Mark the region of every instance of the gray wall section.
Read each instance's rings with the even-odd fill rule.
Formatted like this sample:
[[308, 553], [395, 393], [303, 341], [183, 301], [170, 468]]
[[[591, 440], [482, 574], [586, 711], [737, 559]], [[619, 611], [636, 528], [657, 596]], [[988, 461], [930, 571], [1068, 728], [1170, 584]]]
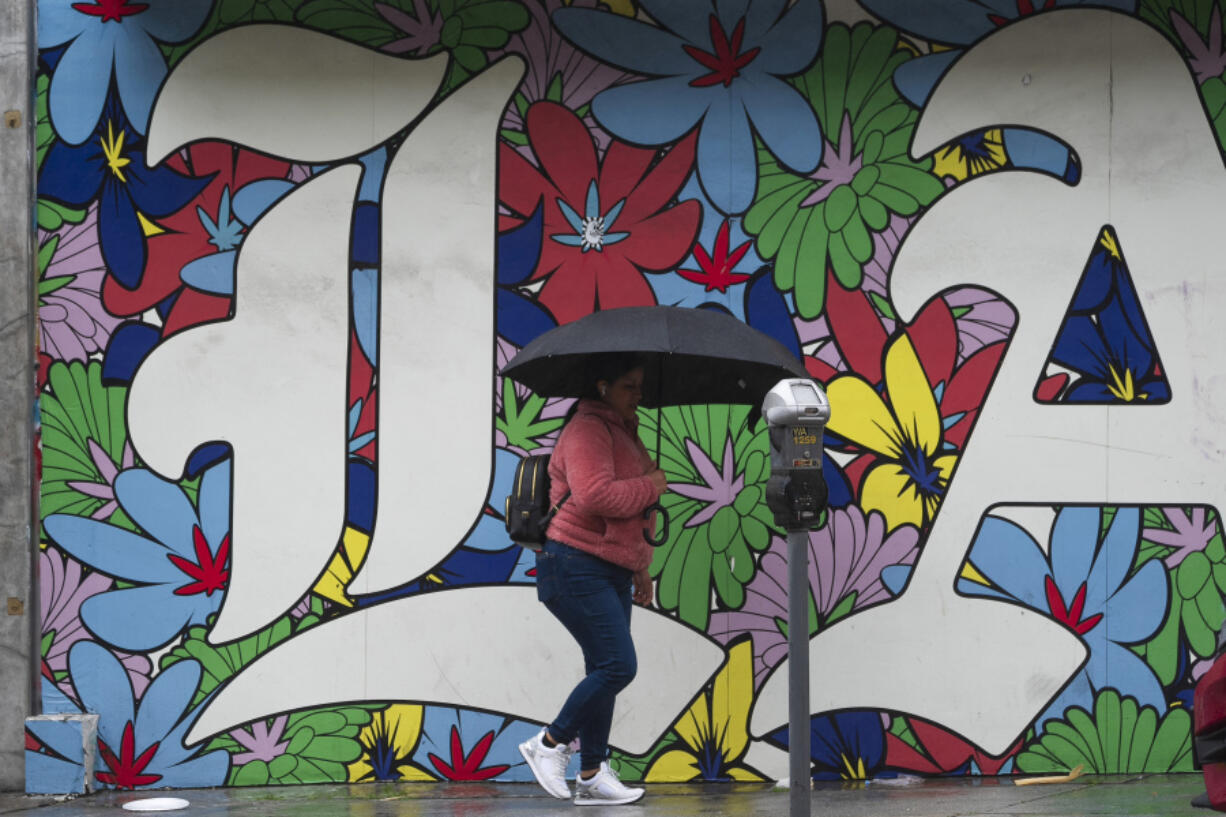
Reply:
[[0, 790], [24, 790], [24, 718], [33, 713], [36, 655], [33, 629], [38, 616], [37, 596], [33, 589], [31, 527], [33, 503], [31, 470], [32, 450], [33, 353], [32, 182], [32, 2], [0, 2], [0, 419], [0, 515]]

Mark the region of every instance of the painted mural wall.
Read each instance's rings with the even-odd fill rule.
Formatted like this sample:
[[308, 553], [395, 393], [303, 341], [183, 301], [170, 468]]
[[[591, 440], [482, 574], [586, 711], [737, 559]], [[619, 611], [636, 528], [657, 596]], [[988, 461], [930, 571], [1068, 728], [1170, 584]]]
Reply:
[[[1222, 527], [1226, 378], [1219, 335], [1226, 290], [1220, 242], [1226, 136], [1226, 64], [1221, 5], [1207, 0], [861, 0], [613, 0], [39, 0], [37, 103], [41, 655], [44, 712], [99, 712], [97, 787], [141, 788], [386, 780], [531, 780], [515, 747], [548, 720], [582, 669], [577, 648], [535, 599], [532, 556], [507, 541], [499, 514], [519, 458], [551, 447], [568, 405], [498, 377], [499, 367], [540, 332], [603, 308], [657, 303], [723, 310], [783, 342], [827, 389], [834, 411], [825, 439], [831, 510], [809, 540], [813, 776], [855, 780], [883, 776], [1192, 770], [1191, 691], [1215, 652], [1226, 580]], [[763, 502], [768, 443], [754, 406], [692, 406], [642, 412], [641, 435], [669, 475], [670, 535], [652, 563], [657, 603], [633, 614], [641, 672], [620, 699], [611, 742], [622, 778], [651, 781], [758, 780], [787, 775], [785, 539]], [[74, 773], [73, 747], [44, 722], [26, 730], [28, 775], [46, 787]]]

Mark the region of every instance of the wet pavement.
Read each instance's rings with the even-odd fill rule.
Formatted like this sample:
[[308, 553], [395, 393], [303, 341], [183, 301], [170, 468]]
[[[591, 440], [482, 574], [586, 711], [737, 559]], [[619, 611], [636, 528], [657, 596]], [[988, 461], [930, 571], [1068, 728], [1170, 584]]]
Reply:
[[[93, 817], [132, 813], [121, 808], [125, 803], [157, 797], [178, 797], [190, 802], [188, 808], [172, 813], [202, 817], [433, 817], [497, 817], [572, 813], [573, 804], [548, 797], [534, 784], [402, 783], [126, 792], [107, 791], [69, 799], [0, 793], [0, 815], [36, 815], [40, 817]], [[812, 794], [812, 817], [997, 817], [1092, 817], [1096, 815], [1135, 815], [1139, 816], [1198, 815], [1209, 817], [1217, 812], [1191, 806], [1192, 799], [1205, 792], [1201, 774], [1084, 777], [1067, 783], [1018, 786], [1008, 778], [945, 779], [819, 785]], [[584, 808], [583, 817], [610, 815], [649, 817], [789, 817], [790, 794], [765, 784], [647, 785], [648, 795], [637, 805]]]

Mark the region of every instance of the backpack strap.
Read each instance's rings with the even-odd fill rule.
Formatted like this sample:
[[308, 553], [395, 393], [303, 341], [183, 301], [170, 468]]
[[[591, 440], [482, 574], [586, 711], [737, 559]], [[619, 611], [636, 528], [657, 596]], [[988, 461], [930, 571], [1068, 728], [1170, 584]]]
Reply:
[[561, 499], [554, 505], [550, 509], [544, 521], [547, 524], [555, 516], [571, 495], [571, 491], [568, 489]]

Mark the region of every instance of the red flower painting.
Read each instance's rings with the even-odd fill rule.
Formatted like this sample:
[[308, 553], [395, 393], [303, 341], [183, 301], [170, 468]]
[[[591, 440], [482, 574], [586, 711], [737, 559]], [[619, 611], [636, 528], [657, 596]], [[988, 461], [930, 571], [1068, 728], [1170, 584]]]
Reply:
[[147, 239], [148, 257], [143, 277], [135, 290], [127, 289], [110, 275], [103, 285], [103, 302], [108, 311], [119, 316], [139, 315], [177, 294], [164, 320], [163, 335], [169, 335], [186, 327], [223, 318], [229, 313], [231, 298], [185, 286], [179, 275], [187, 264], [210, 254], [235, 251], [247, 229], [231, 215], [232, 196], [247, 183], [262, 179], [286, 179], [290, 169], [289, 163], [218, 142], [201, 142], [188, 149], [185, 157], [179, 153], [166, 162], [178, 172], [197, 178], [213, 176], [200, 194], [179, 211], [157, 221], [161, 230]]
[[698, 201], [673, 202], [693, 167], [696, 137], [692, 133], [667, 150], [643, 149], [614, 141], [601, 160], [595, 142], [581, 119], [562, 105], [540, 101], [527, 110], [526, 129], [531, 149], [539, 164], [535, 166], [507, 144], [502, 146], [499, 185], [500, 200], [518, 223], [543, 204], [544, 231], [540, 261], [531, 278], [545, 280], [538, 298], [560, 323], [567, 323], [602, 308], [655, 304], [655, 297], [644, 273], [672, 269], [688, 255], [696, 239], [702, 212]]

